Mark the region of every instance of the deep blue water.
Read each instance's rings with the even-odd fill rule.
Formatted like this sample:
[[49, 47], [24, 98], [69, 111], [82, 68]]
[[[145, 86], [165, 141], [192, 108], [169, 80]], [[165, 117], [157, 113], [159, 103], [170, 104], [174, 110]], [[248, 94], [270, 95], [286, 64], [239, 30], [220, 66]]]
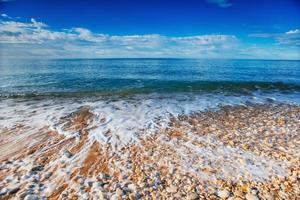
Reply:
[[274, 91], [291, 92], [300, 92], [300, 61], [279, 61], [257, 60], [204, 60], [182, 59], [71, 59], [65, 60], [20, 60], [0, 61], [0, 94], [2, 97], [13, 96], [39, 96], [56, 95], [60, 96], [95, 95], [127, 95], [145, 93], [198, 92], [247, 93], [251, 93], [255, 91], [261, 91], [270, 92]]

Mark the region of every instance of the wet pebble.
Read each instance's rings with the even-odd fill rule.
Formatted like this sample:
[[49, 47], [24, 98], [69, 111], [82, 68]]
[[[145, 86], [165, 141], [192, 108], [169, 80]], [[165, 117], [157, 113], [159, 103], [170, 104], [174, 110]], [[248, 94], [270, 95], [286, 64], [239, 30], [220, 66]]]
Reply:
[[199, 195], [198, 197], [198, 194], [197, 194], [193, 192], [194, 193], [190, 193], [187, 197], [186, 199], [189, 200], [194, 200], [198, 199]]
[[221, 190], [217, 192], [217, 194], [220, 198], [224, 198], [224, 199], [228, 197], [230, 194], [230, 192], [229, 191], [225, 189], [226, 190]]
[[176, 193], [178, 189], [177, 188], [176, 186], [172, 185], [168, 187], [167, 187], [166, 191], [169, 193]]
[[66, 150], [64, 153], [64, 155], [68, 158], [74, 157], [73, 156], [73, 155], [70, 151]]
[[245, 197], [247, 200], [259, 200], [259, 199], [256, 195], [251, 193], [247, 193]]

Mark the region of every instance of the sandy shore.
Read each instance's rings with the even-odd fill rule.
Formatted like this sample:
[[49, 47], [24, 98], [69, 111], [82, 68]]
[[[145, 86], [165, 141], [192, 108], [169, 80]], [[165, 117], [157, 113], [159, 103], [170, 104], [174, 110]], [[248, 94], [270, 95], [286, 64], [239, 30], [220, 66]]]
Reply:
[[[27, 125], [17, 124], [11, 128], [2, 128], [0, 134], [0, 199], [141, 199], [245, 199], [249, 200], [268, 199], [300, 199], [300, 108], [292, 105], [278, 104], [264, 104], [262, 105], [234, 106], [225, 106], [218, 110], [195, 113], [188, 116], [184, 115], [170, 117], [169, 127], [159, 129], [153, 134], [142, 135], [143, 130], [137, 134], [138, 140], [125, 146], [120, 149], [110, 144], [109, 139], [104, 144], [90, 138], [90, 134], [93, 129], [90, 124], [95, 118], [89, 107], [82, 107], [72, 114], [60, 119], [64, 130], [70, 130], [77, 134], [70, 136], [64, 136], [46, 126], [35, 132], [24, 134], [31, 128]], [[104, 134], [109, 138], [115, 133], [108, 131]]]

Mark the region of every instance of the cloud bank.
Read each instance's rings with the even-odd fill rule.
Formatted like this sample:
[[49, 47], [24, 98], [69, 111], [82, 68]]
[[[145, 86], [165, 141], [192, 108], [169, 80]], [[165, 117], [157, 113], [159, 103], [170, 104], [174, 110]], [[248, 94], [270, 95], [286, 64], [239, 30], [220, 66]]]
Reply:
[[284, 45], [300, 47], [300, 30], [298, 29], [293, 29], [295, 30], [290, 30], [284, 33], [266, 33], [250, 34], [251, 37], [265, 38], [269, 38], [273, 39], [279, 43], [280, 44]]
[[112, 35], [97, 33], [85, 28], [79, 27], [60, 30], [54, 30], [46, 24], [33, 19], [27, 22], [21, 22], [3, 13], [0, 22], [0, 59], [11, 58], [121, 58], [132, 57], [139, 58], [151, 57], [166, 58], [170, 57], [189, 58], [259, 58], [270, 59], [274, 58], [293, 59], [300, 59], [300, 55], [297, 54], [299, 45], [299, 36], [300, 34], [298, 29], [288, 31], [285, 33], [276, 35], [266, 34], [254, 34], [250, 37], [270, 37], [277, 41], [279, 45], [288, 46], [294, 46], [296, 49], [278, 46], [275, 48], [262, 47], [255, 45], [244, 45], [235, 35], [213, 34], [177, 37], [165, 36], [157, 34], [135, 35]]

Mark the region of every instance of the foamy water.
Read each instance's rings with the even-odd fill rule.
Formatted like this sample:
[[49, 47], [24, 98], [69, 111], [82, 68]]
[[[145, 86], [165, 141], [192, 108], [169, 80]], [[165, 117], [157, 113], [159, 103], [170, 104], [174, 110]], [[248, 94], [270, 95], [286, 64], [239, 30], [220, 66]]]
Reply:
[[[292, 94], [273, 93], [267, 94], [260, 94], [245, 96], [233, 96], [217, 94], [203, 94], [199, 95], [186, 93], [179, 94], [161, 95], [156, 94], [135, 96], [131, 98], [119, 98], [103, 99], [87, 98], [75, 99], [65, 98], [34, 100], [8, 99], [1, 100], [0, 105], [0, 125], [1, 129], [8, 128], [21, 124], [30, 127], [29, 131], [35, 131], [46, 126], [55, 131], [68, 137], [76, 135], [76, 132], [62, 130], [64, 125], [61, 119], [76, 111], [81, 107], [88, 107], [94, 115], [94, 118], [89, 122], [90, 136], [93, 140], [96, 140], [102, 143], [110, 143], [117, 148], [121, 148], [122, 146], [132, 142], [137, 142], [140, 134], [152, 134], [159, 129], [166, 127], [170, 117], [201, 111], [209, 109], [215, 109], [221, 106], [228, 105], [244, 105], [248, 103], [264, 103], [272, 101], [280, 103], [299, 104], [300, 100], [300, 95], [296, 93]], [[110, 131], [110, 135], [105, 134]]]

